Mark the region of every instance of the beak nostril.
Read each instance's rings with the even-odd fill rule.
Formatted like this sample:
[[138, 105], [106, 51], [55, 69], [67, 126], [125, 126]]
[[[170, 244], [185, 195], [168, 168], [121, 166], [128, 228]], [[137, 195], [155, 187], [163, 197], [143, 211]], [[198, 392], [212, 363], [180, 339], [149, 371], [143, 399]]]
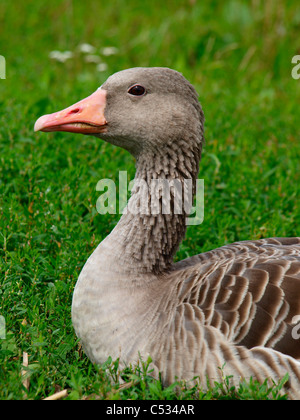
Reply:
[[71, 110], [70, 110], [69, 114], [76, 114], [80, 112], [82, 110], [80, 108], [76, 108]]

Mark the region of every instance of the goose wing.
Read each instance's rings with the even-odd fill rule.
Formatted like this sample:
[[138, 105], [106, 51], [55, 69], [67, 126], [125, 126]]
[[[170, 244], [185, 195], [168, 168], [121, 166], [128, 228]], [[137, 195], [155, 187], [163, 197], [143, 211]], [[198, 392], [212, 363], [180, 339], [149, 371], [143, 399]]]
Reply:
[[295, 321], [299, 323], [300, 311], [300, 238], [271, 238], [262, 240], [239, 242], [184, 260], [174, 265], [174, 269], [181, 279], [179, 294], [180, 303], [187, 303], [198, 306], [204, 316], [206, 326], [212, 326], [219, 330], [229, 342], [250, 349], [257, 346], [268, 347], [300, 360], [300, 345], [293, 332]]

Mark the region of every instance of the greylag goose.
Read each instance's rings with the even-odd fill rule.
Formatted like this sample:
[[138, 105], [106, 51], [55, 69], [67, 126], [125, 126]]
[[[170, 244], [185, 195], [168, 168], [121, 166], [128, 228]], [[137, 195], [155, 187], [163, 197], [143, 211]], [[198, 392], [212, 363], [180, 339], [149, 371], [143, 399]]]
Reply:
[[[130, 203], [145, 203], [145, 197], [137, 181], [144, 181], [149, 187], [151, 180], [192, 180], [195, 187], [203, 141], [204, 115], [194, 88], [179, 72], [166, 68], [134, 68], [115, 73], [91, 96], [62, 111], [39, 118], [35, 125], [35, 131], [65, 131], [93, 135], [129, 151], [136, 160], [136, 184], [128, 204], [128, 208], [113, 231], [103, 240], [85, 264], [74, 290], [72, 309], [73, 325], [87, 355], [94, 363], [103, 363], [108, 357], [119, 358], [125, 364], [134, 363], [141, 357], [151, 356], [154, 375], [160, 372], [164, 383], [169, 385], [175, 378], [189, 380], [198, 375], [205, 388], [207, 381], [221, 380], [223, 375], [233, 375], [233, 382], [252, 377], [261, 382], [267, 378], [282, 379], [288, 372], [289, 378], [286, 388], [290, 398], [300, 398], [300, 343], [293, 331], [295, 319], [300, 315], [300, 238], [275, 238], [235, 243], [174, 263], [173, 257], [186, 232], [186, 214], [174, 211], [174, 189], [171, 195], [171, 211], [164, 215], [161, 204], [157, 213], [130, 211]], [[154, 198], [149, 188], [146, 204]]]

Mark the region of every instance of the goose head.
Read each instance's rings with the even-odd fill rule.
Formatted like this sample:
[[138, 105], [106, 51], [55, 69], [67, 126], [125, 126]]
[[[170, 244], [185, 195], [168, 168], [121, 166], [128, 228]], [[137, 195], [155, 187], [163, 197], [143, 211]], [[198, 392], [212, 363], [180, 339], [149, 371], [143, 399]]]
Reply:
[[181, 74], [168, 68], [156, 68], [134, 68], [121, 71], [109, 77], [105, 83], [94, 93], [85, 99], [61, 111], [46, 115], [38, 119], [35, 125], [35, 131], [65, 131], [93, 135], [127, 150], [136, 158], [149, 151], [163, 155], [168, 147], [174, 149], [174, 145], [180, 148], [189, 148], [201, 150], [204, 116], [195, 89]]

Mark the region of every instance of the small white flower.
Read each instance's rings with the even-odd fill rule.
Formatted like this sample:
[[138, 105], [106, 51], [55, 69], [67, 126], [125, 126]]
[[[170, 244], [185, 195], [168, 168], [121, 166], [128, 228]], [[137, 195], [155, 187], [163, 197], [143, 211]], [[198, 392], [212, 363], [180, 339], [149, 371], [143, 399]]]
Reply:
[[52, 225], [50, 229], [55, 233], [58, 233], [58, 228], [54, 225]]
[[107, 64], [105, 63], [101, 63], [97, 65], [97, 71], [102, 72], [106, 71], [108, 68]]
[[96, 48], [90, 44], [86, 43], [82, 43], [78, 46], [78, 50], [83, 53], [92, 54], [96, 51]]
[[67, 59], [73, 58], [73, 54], [74, 56], [73, 52], [69, 51], [66, 51], [62, 52], [62, 53], [66, 60]]
[[90, 54], [85, 56], [85, 61], [91, 63], [99, 63], [101, 61], [99, 56], [95, 55], [92, 55]]
[[60, 51], [54, 50], [55, 51], [51, 51], [49, 54], [49, 57], [53, 59], [56, 59], [61, 53]]
[[69, 59], [73, 57], [73, 53], [70, 51], [66, 51], [62, 52], [55, 50], [53, 51], [51, 51], [49, 55], [50, 58], [63, 63]]
[[108, 56], [117, 54], [119, 50], [115, 47], [106, 47], [101, 49], [101, 54], [105, 56]]

